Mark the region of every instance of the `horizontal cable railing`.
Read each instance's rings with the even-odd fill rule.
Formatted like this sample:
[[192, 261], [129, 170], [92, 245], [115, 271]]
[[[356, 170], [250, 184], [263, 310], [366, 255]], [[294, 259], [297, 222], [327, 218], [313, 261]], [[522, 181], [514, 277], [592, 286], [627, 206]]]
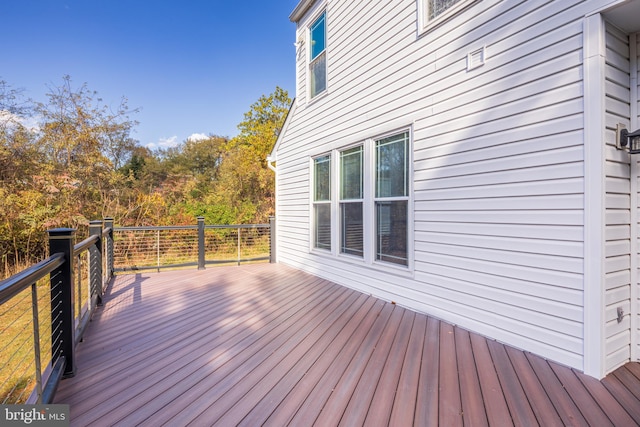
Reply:
[[271, 219], [269, 224], [245, 225], [205, 225], [203, 217], [199, 217], [196, 226], [139, 227], [114, 227], [111, 218], [90, 222], [88, 238], [74, 245], [75, 229], [49, 229], [49, 249], [50, 257], [0, 282], [0, 332], [3, 342], [0, 352], [0, 404], [33, 403], [51, 403], [60, 379], [75, 375], [75, 349], [80, 341], [96, 307], [101, 305], [104, 292], [115, 271], [172, 268], [192, 266], [202, 269], [211, 264], [242, 263], [275, 260], [275, 219]]
[[92, 221], [90, 228], [92, 236], [73, 246], [75, 229], [57, 229], [49, 231], [49, 245], [50, 257], [0, 282], [0, 334], [3, 339], [3, 345], [0, 349], [0, 404], [33, 403], [50, 403], [61, 378], [75, 375], [74, 352], [93, 311], [101, 300], [104, 284], [109, 282], [111, 272], [103, 276], [103, 267], [108, 261], [103, 255], [111, 237], [111, 228], [103, 229], [103, 221]]
[[157, 270], [170, 268], [193, 267], [203, 268], [207, 265], [218, 264], [237, 264], [271, 260], [273, 255], [272, 244], [272, 224], [230, 225], [204, 225], [204, 219], [200, 217], [197, 225], [185, 226], [125, 227], [114, 227], [114, 271], [118, 272], [151, 269]]

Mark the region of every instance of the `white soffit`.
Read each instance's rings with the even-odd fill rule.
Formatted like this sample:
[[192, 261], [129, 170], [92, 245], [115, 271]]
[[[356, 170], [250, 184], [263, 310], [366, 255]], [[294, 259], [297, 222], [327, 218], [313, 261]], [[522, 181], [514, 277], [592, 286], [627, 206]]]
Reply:
[[610, 22], [624, 31], [629, 34], [632, 33], [640, 32], [640, 0], [631, 0], [620, 5], [604, 13], [605, 18]]

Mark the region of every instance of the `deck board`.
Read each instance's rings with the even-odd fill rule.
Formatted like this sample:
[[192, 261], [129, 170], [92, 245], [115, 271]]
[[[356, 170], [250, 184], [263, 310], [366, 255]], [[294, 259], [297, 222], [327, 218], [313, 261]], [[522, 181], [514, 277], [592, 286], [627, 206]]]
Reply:
[[470, 337], [474, 354], [478, 368], [478, 374], [489, 425], [496, 425], [505, 426], [514, 425], [513, 419], [510, 414], [505, 396], [505, 392], [503, 390], [489, 349], [488, 342], [485, 338], [475, 334], [471, 334]]
[[78, 347], [76, 376], [61, 383], [54, 402], [70, 404], [72, 426], [246, 425], [392, 426], [421, 425], [640, 425], [640, 366], [637, 362], [620, 368], [602, 381], [424, 315], [419, 314], [282, 265], [260, 264], [246, 266], [117, 276]]
[[461, 398], [463, 414], [463, 420], [465, 425], [483, 426], [488, 426], [480, 384], [471, 344], [469, 332], [460, 328], [455, 328], [455, 338], [459, 380], [460, 384]]
[[507, 353], [521, 384], [523, 385], [524, 391], [535, 415], [541, 426], [559, 426], [563, 425], [562, 421], [548, 395], [544, 388], [538, 379], [525, 355], [522, 351], [510, 347], [506, 347]]
[[568, 393], [551, 368], [548, 361], [528, 353], [525, 353], [541, 383], [548, 394], [557, 411], [561, 418], [564, 425], [587, 425], [585, 418], [580, 412]]
[[398, 388], [398, 385], [401, 375], [403, 364], [408, 346], [415, 314], [407, 310], [404, 310], [403, 317], [396, 333], [391, 347], [386, 355], [386, 361], [382, 370], [378, 383], [373, 386], [374, 392], [370, 408], [365, 414], [365, 425], [372, 426], [382, 425], [384, 426], [388, 425], [391, 415]]
[[[322, 408], [316, 408], [315, 411], [320, 411], [316, 423], [319, 425], [327, 425], [332, 426], [339, 425], [343, 415], [347, 409], [348, 404], [353, 407], [352, 397], [366, 367], [376, 348], [381, 337], [385, 330], [390, 330], [386, 327], [395, 311], [395, 317], [397, 318], [398, 312], [393, 305], [385, 305], [381, 313], [365, 338], [362, 344], [354, 356], [349, 363], [346, 369], [326, 403]], [[359, 402], [354, 399], [357, 404], [369, 404], [364, 398]], [[369, 389], [364, 391], [368, 393]]]
[[521, 426], [540, 425], [536, 417], [508, 356], [506, 351], [505, 346], [495, 341], [488, 341], [489, 350], [496, 368], [499, 380], [501, 384], [510, 413], [516, 426]]
[[440, 322], [440, 340], [439, 345], [440, 349], [439, 376], [439, 425], [446, 426], [462, 426], [463, 423], [459, 376], [457, 363], [454, 330], [454, 326], [444, 322]]

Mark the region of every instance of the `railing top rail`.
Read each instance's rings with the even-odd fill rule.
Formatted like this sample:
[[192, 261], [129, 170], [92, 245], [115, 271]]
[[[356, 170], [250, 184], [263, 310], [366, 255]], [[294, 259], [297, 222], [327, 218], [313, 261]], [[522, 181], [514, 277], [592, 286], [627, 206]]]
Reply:
[[252, 228], [261, 228], [270, 227], [270, 224], [242, 224], [238, 225], [205, 225], [205, 229], [214, 229], [235, 228], [233, 229], [239, 228], [243, 229]]
[[0, 306], [20, 292], [45, 276], [64, 263], [65, 258], [63, 253], [57, 253], [44, 260], [0, 282]]
[[102, 236], [106, 236], [107, 235], [113, 231], [113, 228], [111, 227], [107, 227], [105, 228], [104, 228], [102, 232]]
[[187, 225], [183, 226], [141, 226], [119, 227], [113, 227], [113, 231], [146, 231], [169, 230], [197, 230], [198, 226], [196, 225]]
[[97, 243], [98, 239], [98, 235], [95, 235], [91, 236], [79, 243], [74, 246], [74, 256], [76, 256], [93, 245]]
[[[185, 225], [183, 226], [141, 226], [113, 227], [113, 231], [140, 231], [185, 230], [198, 230], [198, 225]], [[229, 225], [204, 225], [205, 229], [234, 229], [261, 228], [270, 227], [270, 224], [231, 224]]]

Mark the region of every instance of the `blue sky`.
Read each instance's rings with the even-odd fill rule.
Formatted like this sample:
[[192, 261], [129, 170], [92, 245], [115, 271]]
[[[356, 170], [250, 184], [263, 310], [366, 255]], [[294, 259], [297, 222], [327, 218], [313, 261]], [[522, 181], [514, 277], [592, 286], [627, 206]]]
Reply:
[[0, 78], [15, 88], [23, 88], [27, 97], [44, 102], [48, 87], [61, 85], [63, 75], [70, 75], [75, 88], [85, 83], [90, 90], [95, 90], [105, 103], [117, 106], [122, 96], [128, 99], [130, 107], [142, 109], [132, 117], [140, 122], [132, 136], [142, 145], [156, 147], [162, 144], [179, 143], [194, 134], [213, 134], [231, 137], [237, 135], [237, 126], [244, 114], [261, 95], [272, 93], [277, 85], [288, 91], [291, 98], [295, 97], [295, 25], [287, 19], [299, 0], [245, 1], [205, 0], [1, 0], [0, 5]]

